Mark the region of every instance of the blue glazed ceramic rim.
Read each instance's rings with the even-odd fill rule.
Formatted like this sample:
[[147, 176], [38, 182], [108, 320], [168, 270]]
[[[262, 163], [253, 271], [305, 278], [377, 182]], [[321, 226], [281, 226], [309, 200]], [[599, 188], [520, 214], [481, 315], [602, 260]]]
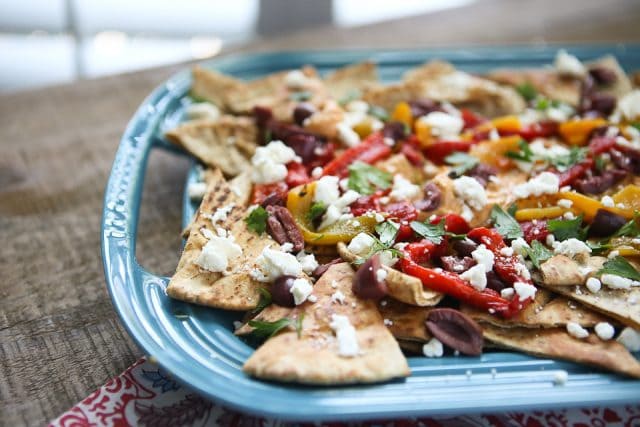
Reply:
[[[415, 357], [408, 359], [413, 373], [408, 379], [381, 384], [344, 387], [308, 387], [260, 381], [245, 376], [241, 370], [242, 363], [254, 350], [231, 333], [234, 315], [203, 307], [197, 307], [170, 300], [165, 293], [168, 278], [155, 275], [139, 266], [135, 257], [136, 234], [142, 188], [149, 153], [153, 149], [178, 150], [168, 145], [162, 138], [162, 132], [178, 123], [190, 83], [190, 73], [185, 69], [154, 90], [138, 109], [126, 128], [117, 152], [105, 192], [101, 234], [102, 255], [107, 285], [114, 307], [128, 332], [145, 353], [151, 355], [181, 383], [222, 404], [241, 411], [273, 418], [304, 421], [419, 417], [425, 415], [493, 412], [593, 405], [636, 404], [640, 395], [640, 381], [628, 379], [568, 363], [530, 357], [514, 353], [489, 353], [477, 358], [446, 357], [438, 360]], [[527, 67], [551, 63], [557, 47], [518, 47], [379, 51], [375, 50], [300, 52], [283, 52], [230, 56], [208, 62], [203, 65], [243, 78], [249, 78], [310, 63], [322, 72], [350, 63], [368, 59], [377, 61], [383, 81], [397, 78], [404, 69], [432, 58], [448, 60], [466, 70], [481, 71], [506, 66]], [[575, 46], [568, 49], [582, 59], [592, 59], [608, 53], [615, 54], [623, 65], [631, 69], [640, 68], [640, 47], [618, 45], [614, 46]], [[552, 383], [559, 369], [569, 372], [569, 380], [562, 388]], [[185, 196], [183, 221], [188, 222], [194, 208]], [[196, 175], [193, 168], [186, 180], [192, 181]]]

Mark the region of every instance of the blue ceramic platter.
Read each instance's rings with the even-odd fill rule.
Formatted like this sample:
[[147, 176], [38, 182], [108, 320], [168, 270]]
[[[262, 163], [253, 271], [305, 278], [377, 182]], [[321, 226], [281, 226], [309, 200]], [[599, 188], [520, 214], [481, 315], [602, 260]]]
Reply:
[[[409, 358], [412, 374], [409, 378], [375, 385], [340, 387], [315, 387], [291, 385], [254, 380], [243, 374], [241, 366], [254, 349], [232, 334], [232, 324], [240, 315], [172, 300], [165, 295], [165, 288], [169, 279], [145, 270], [137, 263], [135, 256], [136, 233], [143, 180], [150, 150], [169, 149], [180, 155], [187, 155], [170, 147], [163, 138], [163, 133], [181, 121], [184, 109], [190, 101], [186, 95], [190, 86], [190, 72], [186, 70], [173, 77], [150, 94], [131, 119], [122, 138], [105, 193], [102, 226], [102, 251], [106, 280], [113, 304], [127, 330], [144, 352], [154, 357], [182, 383], [227, 406], [250, 413], [288, 420], [344, 420], [415, 416], [610, 404], [637, 403], [640, 399], [640, 382], [569, 363], [530, 357], [522, 354], [505, 352], [489, 352], [480, 357]], [[350, 63], [365, 60], [375, 60], [383, 81], [395, 81], [407, 69], [433, 58], [446, 59], [465, 71], [480, 72], [500, 67], [519, 67], [542, 66], [552, 63], [557, 47], [510, 47], [447, 50], [337, 51], [275, 53], [223, 57], [203, 65], [243, 79], [253, 79], [272, 72], [311, 64], [323, 73]], [[570, 52], [585, 60], [613, 53], [627, 70], [640, 69], [640, 47], [618, 46], [570, 47]], [[554, 375], [560, 370], [568, 371], [569, 379], [565, 386], [553, 386]], [[184, 197], [184, 224], [190, 220], [195, 207]], [[195, 180], [195, 168], [191, 168], [187, 181]]]

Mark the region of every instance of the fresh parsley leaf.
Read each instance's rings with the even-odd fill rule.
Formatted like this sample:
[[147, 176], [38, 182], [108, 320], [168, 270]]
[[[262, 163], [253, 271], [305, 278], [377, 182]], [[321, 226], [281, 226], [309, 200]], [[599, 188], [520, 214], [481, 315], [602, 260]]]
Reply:
[[455, 178], [459, 177], [463, 175], [468, 171], [472, 169], [479, 164], [479, 159], [466, 153], [462, 152], [454, 152], [445, 158], [445, 162], [453, 166], [451, 169], [451, 178]]
[[519, 237], [523, 237], [523, 233], [521, 227], [514, 217], [504, 210], [498, 205], [495, 203], [490, 212], [490, 218], [494, 226], [501, 235], [507, 239], [515, 239]]
[[513, 159], [526, 162], [532, 162], [535, 160], [535, 156], [528, 144], [525, 140], [521, 139], [518, 141], [519, 151], [509, 151], [505, 153], [506, 156]]
[[597, 275], [610, 274], [623, 277], [629, 279], [633, 280], [640, 281], [640, 273], [624, 258], [620, 256], [616, 256], [616, 257], [612, 259], [605, 262], [602, 268], [598, 271]]
[[254, 208], [246, 219], [245, 217], [245, 222], [247, 223], [247, 227], [258, 234], [262, 234], [266, 229], [266, 225], [268, 216], [268, 212], [261, 206]]
[[414, 232], [423, 237], [429, 240], [435, 244], [440, 244], [446, 234], [445, 227], [445, 222], [443, 218], [438, 224], [431, 224], [426, 222], [412, 221], [410, 224], [410, 226]]
[[531, 243], [530, 248], [525, 248], [525, 251], [535, 267], [539, 269], [540, 267], [540, 263], [552, 257], [554, 253], [537, 240], [533, 240]]
[[514, 202], [507, 208], [507, 212], [510, 216], [515, 217], [515, 213], [517, 212], [518, 207], [516, 203]]
[[260, 295], [260, 299], [256, 308], [251, 311], [252, 314], [256, 314], [260, 312], [272, 303], [272, 296], [269, 290], [263, 287], [259, 288]]
[[375, 230], [378, 233], [380, 242], [384, 245], [388, 247], [393, 245], [399, 230], [399, 226], [389, 221], [386, 221], [376, 225]]
[[301, 338], [302, 331], [303, 327], [304, 314], [305, 313], [301, 312], [295, 321], [295, 327], [298, 339], [299, 338]]
[[614, 234], [610, 237], [618, 237], [622, 236], [631, 237], [640, 237], [640, 227], [638, 224], [639, 214], [635, 214], [633, 219], [632, 219], [626, 223]]
[[604, 242], [594, 242], [586, 241], [587, 247], [588, 245], [592, 252], [592, 254], [600, 254], [612, 248], [612, 245], [608, 243]]
[[371, 105], [368, 110], [368, 114], [384, 122], [388, 121], [390, 117], [387, 111], [383, 108], [379, 106], [373, 105]]
[[573, 146], [568, 154], [564, 155], [560, 155], [552, 157], [546, 157], [545, 159], [559, 170], [564, 171], [568, 169], [578, 163], [584, 160], [589, 149], [585, 147], [579, 147]]
[[380, 252], [386, 251], [390, 252], [392, 256], [398, 258], [402, 257], [402, 254], [399, 250], [392, 247], [393, 241], [389, 244], [385, 244], [379, 239], [372, 235], [369, 235], [374, 239], [374, 243], [368, 253], [360, 258], [356, 259], [353, 263], [354, 265], [359, 266], [372, 256]]
[[528, 102], [531, 101], [537, 97], [537, 91], [533, 85], [529, 82], [526, 82], [519, 85], [515, 88], [520, 95]]
[[314, 202], [311, 206], [308, 213], [307, 212], [308, 219], [312, 222], [323, 216], [325, 212], [327, 208], [327, 206], [322, 202]]
[[539, 97], [536, 102], [535, 105], [535, 109], [540, 110], [538, 111], [543, 111], [549, 108], [550, 104], [550, 103], [549, 99], [543, 97]]
[[341, 105], [345, 105], [352, 101], [359, 99], [361, 97], [361, 93], [359, 89], [353, 88], [352, 88], [344, 97], [339, 100], [339, 104]]
[[310, 99], [311, 99], [312, 95], [309, 91], [300, 91], [298, 92], [294, 92], [289, 95], [289, 99], [293, 101], [299, 102], [306, 101]]
[[547, 228], [554, 235], [557, 240], [562, 241], [572, 238], [583, 240], [586, 238], [586, 228], [582, 228], [582, 215], [581, 215], [573, 219], [567, 220], [551, 220], [547, 221]]
[[349, 166], [348, 188], [357, 191], [358, 193], [367, 195], [375, 192], [377, 188], [386, 189], [391, 186], [392, 179], [392, 175], [388, 173], [361, 161], [357, 161]]
[[298, 331], [296, 321], [293, 320], [286, 317], [277, 320], [272, 322], [267, 321], [253, 320], [249, 320], [248, 325], [254, 328], [251, 334], [256, 337], [260, 339], [265, 339], [269, 338], [273, 336], [280, 331], [288, 327], [293, 327]]

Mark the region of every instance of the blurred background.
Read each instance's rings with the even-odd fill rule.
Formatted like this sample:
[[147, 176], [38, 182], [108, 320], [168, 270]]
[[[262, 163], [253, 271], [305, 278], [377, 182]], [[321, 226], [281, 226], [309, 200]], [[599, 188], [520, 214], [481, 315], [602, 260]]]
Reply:
[[[412, 45], [464, 44], [485, 43], [497, 44], [518, 42], [535, 43], [558, 41], [553, 34], [562, 31], [561, 41], [618, 42], [640, 42], [640, 0], [399, 0], [180, 0], [0, 0], [0, 93], [13, 92], [26, 89], [125, 72], [172, 63], [214, 56], [223, 50], [242, 46], [247, 43], [325, 28], [355, 28], [349, 34], [363, 46], [393, 46], [394, 30], [387, 35], [388, 40], [368, 40], [366, 28], [387, 21], [397, 22], [396, 30], [403, 32], [403, 41], [413, 40]], [[326, 45], [338, 47], [341, 41], [337, 38]], [[302, 36], [300, 46], [305, 47]]]

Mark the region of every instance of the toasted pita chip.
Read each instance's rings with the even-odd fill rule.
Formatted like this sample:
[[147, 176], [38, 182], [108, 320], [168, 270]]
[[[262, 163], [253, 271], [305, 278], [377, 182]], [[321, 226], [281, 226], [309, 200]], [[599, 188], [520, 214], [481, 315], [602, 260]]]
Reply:
[[413, 354], [418, 355], [423, 355], [423, 348], [424, 344], [422, 342], [407, 340], [397, 340], [399, 346], [404, 352]]
[[540, 265], [540, 270], [541, 280], [543, 284], [553, 286], [570, 286], [584, 284], [587, 278], [602, 268], [607, 259], [605, 257], [595, 256], [587, 257], [585, 264], [580, 264], [575, 260], [564, 255], [555, 255]]
[[378, 303], [379, 310], [384, 319], [388, 320], [387, 326], [395, 338], [399, 340], [425, 343], [432, 337], [426, 326], [426, 321], [431, 308], [409, 305], [390, 298], [385, 298]]
[[350, 97], [355, 91], [360, 95], [364, 89], [378, 82], [377, 69], [376, 65], [371, 62], [363, 62], [342, 67], [327, 75], [324, 80], [330, 95], [334, 99], [339, 101]]
[[505, 319], [476, 308], [463, 305], [460, 310], [479, 322], [491, 324], [498, 327], [507, 328], [516, 327], [539, 328], [552, 328], [564, 326], [570, 322], [575, 322], [584, 327], [592, 327], [601, 322], [608, 322], [608, 318], [584, 307], [566, 298], [557, 296], [544, 289], [538, 289], [534, 302], [515, 316], [509, 319]]
[[343, 121], [345, 116], [345, 111], [335, 101], [327, 101], [320, 110], [314, 113], [304, 121], [303, 125], [306, 130], [313, 133], [327, 137], [329, 139], [337, 139], [337, 125]]
[[501, 328], [488, 324], [483, 324], [483, 333], [486, 339], [505, 348], [521, 351], [535, 356], [556, 358], [594, 366], [633, 377], [640, 378], [640, 362], [622, 345], [614, 340], [602, 341], [593, 334], [582, 340], [574, 338], [567, 333], [565, 329], [557, 328], [533, 330], [528, 328]]
[[620, 65], [615, 57], [611, 55], [607, 55], [594, 61], [586, 63], [587, 69], [605, 68], [613, 72], [616, 77], [616, 81], [609, 86], [599, 87], [599, 91], [613, 95], [619, 99], [633, 90], [632, 84], [625, 72]]
[[378, 168], [391, 174], [399, 174], [410, 181], [416, 183], [424, 182], [424, 173], [422, 169], [413, 165], [409, 162], [404, 154], [394, 154], [388, 158], [378, 162], [374, 165]]
[[227, 94], [231, 91], [245, 84], [241, 81], [213, 70], [206, 69], [199, 66], [195, 66], [192, 71], [192, 76], [191, 95], [196, 98], [202, 99], [211, 102], [222, 109], [228, 109], [227, 100]]
[[[445, 294], [425, 289], [420, 280], [387, 266], [382, 266], [387, 273], [385, 280], [389, 296], [397, 300], [405, 303], [411, 305], [423, 307], [429, 307], [437, 305], [443, 298]], [[344, 243], [341, 242], [337, 244], [338, 251], [342, 259], [353, 264], [359, 257], [349, 251]]]
[[[408, 364], [397, 343], [386, 327], [373, 301], [360, 299], [353, 295], [351, 288], [354, 272], [346, 262], [331, 267], [315, 285], [313, 293], [317, 298], [317, 303], [306, 302], [291, 310], [290, 317], [295, 319], [304, 314], [300, 339], [295, 331], [286, 330], [267, 340], [246, 362], [243, 368], [246, 373], [259, 378], [298, 383], [327, 385], [377, 382], [399, 377], [404, 377], [410, 374]], [[343, 357], [338, 354], [338, 343], [330, 326], [332, 314], [338, 314], [346, 316], [355, 329], [361, 354], [353, 357]], [[332, 302], [331, 297], [338, 289], [346, 296], [346, 303]]]
[[[232, 191], [219, 170], [210, 172], [213, 176], [207, 179], [210, 184], [197, 214], [176, 271], [167, 288], [168, 295], [177, 299], [202, 305], [231, 310], [249, 310], [255, 308], [260, 298], [259, 289], [261, 284], [250, 276], [249, 270], [266, 245], [279, 246], [265, 235], [260, 236], [248, 230], [244, 220], [247, 215], [247, 207], [243, 203], [243, 199]], [[229, 231], [243, 251], [240, 257], [229, 260], [229, 273], [226, 275], [201, 269], [195, 262], [207, 240], [202, 231], [203, 227], [216, 235], [216, 226]], [[234, 207], [224, 220], [212, 224], [210, 217], [218, 208], [227, 207], [233, 203]]]
[[371, 105], [375, 105], [384, 108], [387, 112], [392, 112], [397, 104], [400, 102], [412, 100], [416, 99], [415, 92], [420, 89], [415, 85], [402, 82], [388, 85], [375, 85], [369, 86], [363, 89], [362, 99]]
[[244, 117], [223, 116], [217, 121], [200, 120], [192, 121], [182, 124], [176, 128], [167, 132], [166, 137], [172, 142], [181, 146], [191, 153], [208, 166], [220, 168], [227, 176], [234, 176], [250, 168], [250, 158], [255, 152], [257, 136], [257, 128], [251, 119]]

